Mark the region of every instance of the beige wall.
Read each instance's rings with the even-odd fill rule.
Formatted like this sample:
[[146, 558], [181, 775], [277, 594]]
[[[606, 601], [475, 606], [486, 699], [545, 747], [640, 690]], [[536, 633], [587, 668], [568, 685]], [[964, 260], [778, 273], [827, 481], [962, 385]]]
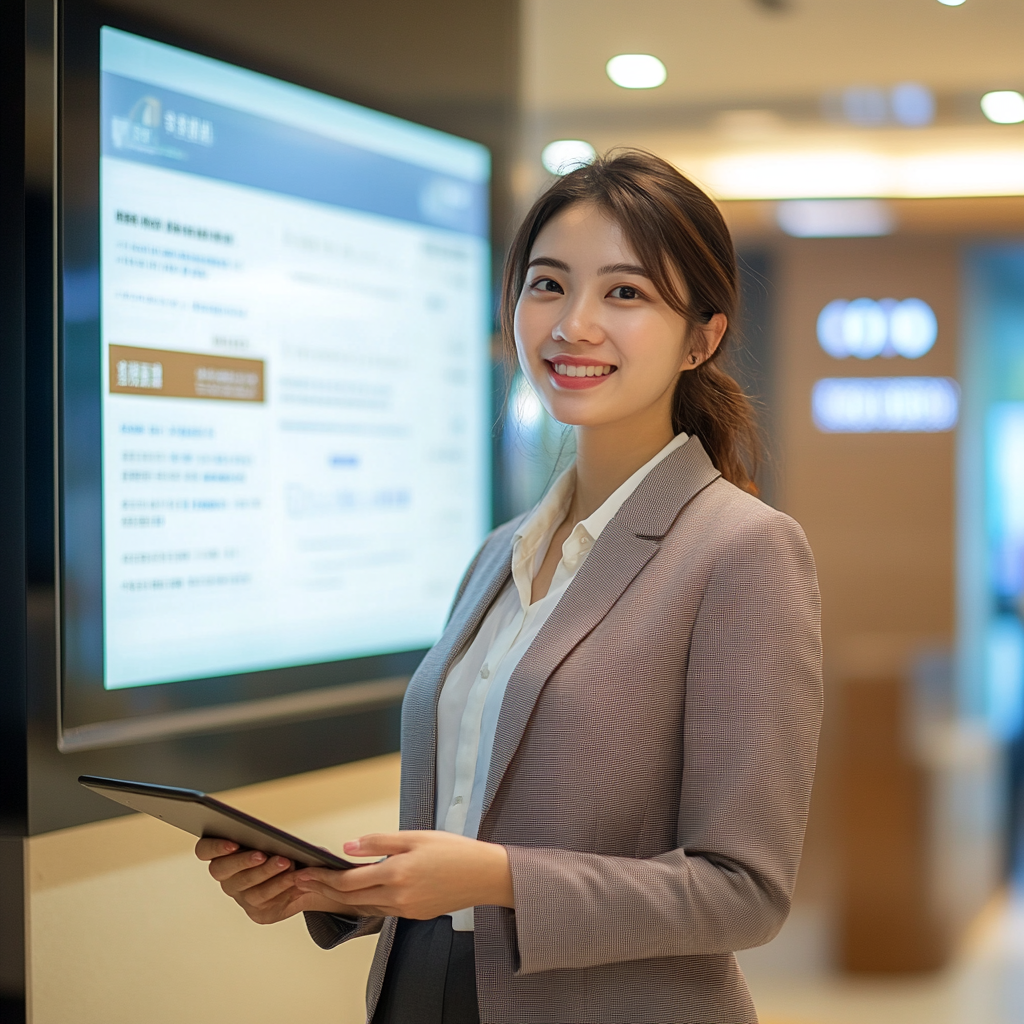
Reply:
[[[904, 376], [956, 376], [959, 326], [959, 245], [952, 239], [898, 236], [884, 239], [789, 240], [780, 246], [778, 361], [782, 507], [803, 525], [815, 554], [822, 593], [826, 676], [897, 673], [904, 669], [906, 655], [922, 643], [951, 643], [954, 618], [954, 433], [824, 434], [813, 426], [809, 399], [814, 381], [824, 377]], [[833, 298], [923, 298], [936, 312], [940, 333], [933, 349], [921, 359], [834, 359], [821, 350], [816, 338], [816, 317], [823, 306]]]
[[[264, 929], [252, 924], [233, 902], [224, 897], [191, 853], [194, 842], [188, 835], [140, 814], [33, 837], [27, 841], [30, 1023], [39, 1024], [217, 1024], [281, 1024], [300, 1015], [330, 1024], [364, 1021], [364, 985], [375, 941], [364, 938], [327, 953], [315, 947], [298, 918]], [[337, 850], [345, 840], [367, 832], [397, 829], [398, 754], [231, 791], [222, 798], [316, 843]]]
[[[815, 554], [821, 590], [826, 690], [826, 704], [814, 797], [798, 893], [803, 900], [831, 902], [835, 897], [838, 745], [840, 731], [838, 687], [845, 679], [903, 677], [916, 650], [952, 644], [954, 620], [954, 434], [823, 434], [816, 429], [811, 418], [811, 388], [822, 377], [911, 375], [956, 377], [959, 327], [959, 243], [950, 237], [898, 236], [876, 239], [786, 240], [778, 244], [778, 344], [779, 505], [803, 525]], [[922, 298], [934, 308], [940, 329], [934, 349], [920, 359], [834, 359], [822, 351], [816, 339], [816, 317], [827, 301], [862, 297]]]

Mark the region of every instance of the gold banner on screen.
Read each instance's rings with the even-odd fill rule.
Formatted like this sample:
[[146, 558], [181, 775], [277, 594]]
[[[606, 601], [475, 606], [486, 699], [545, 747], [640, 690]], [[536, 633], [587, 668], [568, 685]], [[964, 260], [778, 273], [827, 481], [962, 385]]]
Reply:
[[256, 402], [264, 402], [264, 361], [169, 350], [158, 350], [116, 345], [111, 345], [109, 351], [109, 389], [111, 393], [145, 396]]

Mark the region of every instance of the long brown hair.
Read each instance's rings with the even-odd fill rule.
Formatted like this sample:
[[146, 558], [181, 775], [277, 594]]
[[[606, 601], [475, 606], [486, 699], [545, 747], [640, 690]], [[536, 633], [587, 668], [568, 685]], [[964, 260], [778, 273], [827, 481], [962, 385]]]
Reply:
[[[758, 493], [752, 478], [760, 456], [760, 442], [752, 405], [732, 376], [718, 365], [731, 342], [738, 301], [737, 268], [732, 240], [719, 209], [703, 191], [666, 161], [643, 151], [629, 149], [614, 152], [557, 179], [532, 207], [516, 234], [505, 261], [500, 315], [503, 340], [509, 357], [515, 361], [514, 312], [525, 281], [532, 248], [545, 223], [572, 204], [593, 203], [607, 212], [620, 226], [638, 260], [666, 303], [691, 325], [706, 324], [715, 313], [725, 314], [729, 326], [716, 351], [695, 369], [681, 373], [672, 403], [672, 431], [698, 436], [723, 478], [751, 493]], [[677, 282], [680, 277], [690, 295], [688, 303]]]

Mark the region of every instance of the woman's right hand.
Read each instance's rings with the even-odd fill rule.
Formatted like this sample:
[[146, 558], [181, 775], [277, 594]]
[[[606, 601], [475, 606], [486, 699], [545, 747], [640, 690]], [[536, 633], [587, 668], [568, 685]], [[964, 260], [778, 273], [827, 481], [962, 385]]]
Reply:
[[278, 856], [268, 856], [259, 851], [239, 849], [238, 844], [222, 839], [202, 838], [197, 843], [195, 853], [200, 860], [208, 862], [210, 874], [221, 886], [222, 890], [239, 904], [252, 921], [261, 924], [277, 923], [303, 911], [321, 911], [355, 917], [365, 914], [367, 908], [358, 908], [336, 902], [319, 894], [300, 892], [294, 885], [295, 868], [291, 860]]

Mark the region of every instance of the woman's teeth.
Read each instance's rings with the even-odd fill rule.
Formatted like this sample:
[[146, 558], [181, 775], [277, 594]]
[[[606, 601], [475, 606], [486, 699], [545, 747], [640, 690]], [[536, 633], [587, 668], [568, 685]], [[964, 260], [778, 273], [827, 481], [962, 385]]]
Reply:
[[606, 375], [612, 372], [613, 367], [609, 365], [594, 366], [596, 365], [580, 366], [569, 364], [552, 364], [556, 372], [560, 375], [572, 377], [591, 376], [599, 376]]

